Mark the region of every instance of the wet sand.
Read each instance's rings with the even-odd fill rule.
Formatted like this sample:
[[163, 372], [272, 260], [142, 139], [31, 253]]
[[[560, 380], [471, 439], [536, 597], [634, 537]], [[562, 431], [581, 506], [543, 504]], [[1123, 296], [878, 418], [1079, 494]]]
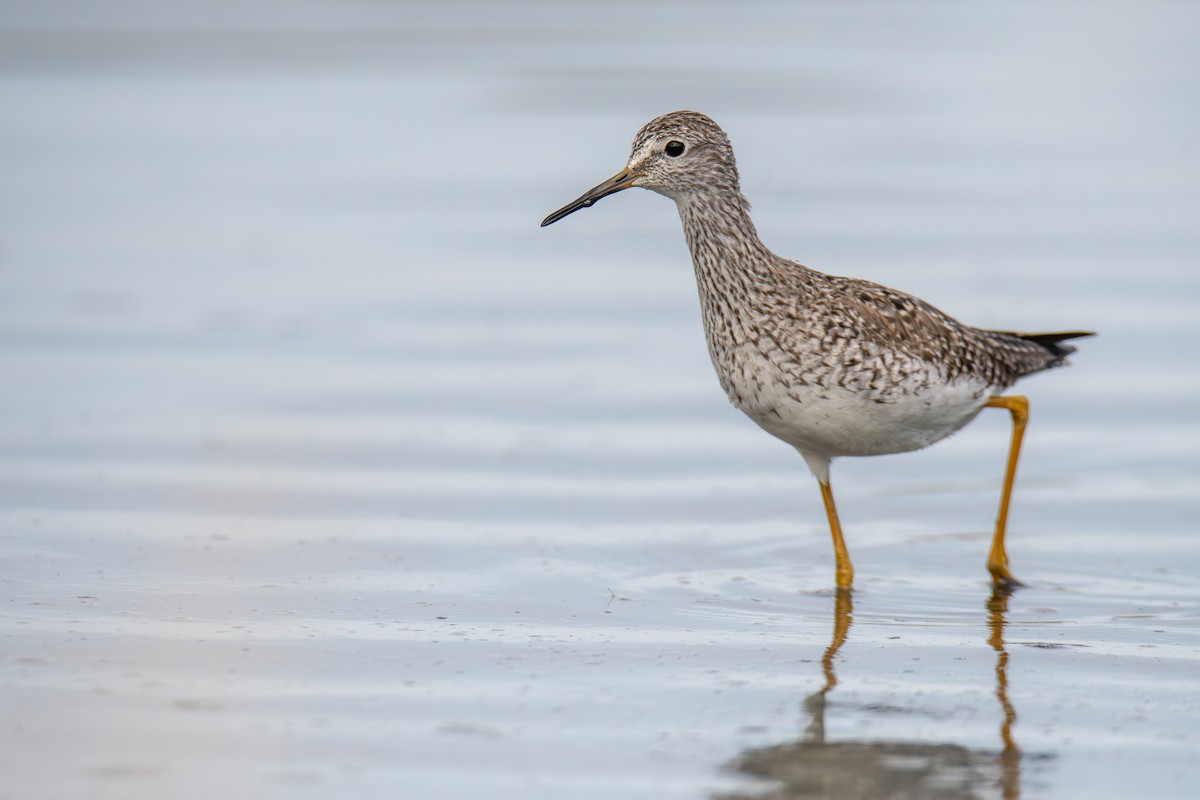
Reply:
[[[721, 6], [638, 5], [639, 26], [608, 7], [310, 4], [253, 3], [169, 11], [129, 2], [92, 15], [84, 4], [9, 13], [0, 27], [0, 375], [0, 798], [378, 797], [783, 798], [1192, 798], [1200, 791], [1200, 436], [1195, 323], [1200, 170], [1193, 153], [1196, 10], [1173, 4], [1020, 5], [984, 12], [934, 4], [906, 13], [772, 7], [741, 18]], [[983, 567], [1007, 444], [1007, 421], [999, 411], [925, 453], [835, 463], [833, 476], [859, 581], [853, 596], [838, 596], [820, 497], [800, 458], [727, 407], [706, 360], [687, 250], [668, 200], [628, 191], [545, 231], [540, 218], [623, 164], [629, 139], [645, 118], [681, 106], [709, 112], [732, 134], [757, 225], [771, 247], [821, 270], [870, 278], [918, 294], [972, 324], [1019, 329], [1097, 328], [1067, 369], [1022, 383], [1033, 413], [1009, 530], [1014, 572], [1029, 585], [1009, 598], [992, 596]]]

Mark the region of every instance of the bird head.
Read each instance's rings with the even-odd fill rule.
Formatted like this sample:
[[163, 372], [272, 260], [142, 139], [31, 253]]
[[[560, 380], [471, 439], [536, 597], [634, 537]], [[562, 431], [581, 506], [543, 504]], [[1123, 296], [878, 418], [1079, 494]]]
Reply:
[[625, 167], [615, 175], [590, 189], [578, 198], [550, 215], [542, 223], [543, 228], [578, 210], [589, 207], [602, 198], [631, 187], [645, 188], [679, 201], [697, 193], [739, 191], [737, 170], [732, 147], [724, 131], [709, 117], [692, 111], [676, 111], [658, 117], [646, 124], [634, 138], [630, 156]]

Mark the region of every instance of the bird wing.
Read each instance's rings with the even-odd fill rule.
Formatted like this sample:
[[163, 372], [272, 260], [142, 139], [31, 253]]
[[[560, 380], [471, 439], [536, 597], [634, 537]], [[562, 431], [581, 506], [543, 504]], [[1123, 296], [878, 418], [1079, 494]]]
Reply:
[[841, 285], [839, 293], [846, 315], [859, 324], [859, 335], [942, 368], [951, 376], [967, 374], [982, 378], [997, 386], [1008, 387], [1024, 375], [1065, 364], [1065, 357], [1076, 348], [1060, 343], [1064, 340], [1092, 334], [1085, 332], [1031, 334], [981, 329], [961, 323], [925, 301], [902, 292], [864, 280], [851, 278], [835, 278]]

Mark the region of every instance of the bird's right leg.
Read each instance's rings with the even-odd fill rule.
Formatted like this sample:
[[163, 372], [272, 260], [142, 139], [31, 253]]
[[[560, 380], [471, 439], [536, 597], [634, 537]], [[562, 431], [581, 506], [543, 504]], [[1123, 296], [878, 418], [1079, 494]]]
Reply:
[[849, 589], [853, 584], [854, 571], [844, 539], [830, 485], [824, 481], [819, 481], [821, 491], [831, 530], [836, 561], [836, 583], [839, 590]]
[[849, 589], [853, 584], [854, 571], [844, 539], [829, 479], [830, 458], [800, 451], [805, 459], [819, 484], [832, 535], [836, 564], [836, 584], [839, 590]]

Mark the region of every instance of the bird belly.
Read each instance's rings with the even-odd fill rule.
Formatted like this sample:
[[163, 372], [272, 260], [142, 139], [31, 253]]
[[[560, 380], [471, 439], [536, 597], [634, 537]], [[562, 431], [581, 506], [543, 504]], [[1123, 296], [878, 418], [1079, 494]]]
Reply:
[[916, 376], [904, 384], [888, 386], [875, 392], [831, 384], [803, 383], [771, 370], [760, 369], [728, 375], [728, 391], [735, 405], [766, 431], [802, 451], [825, 456], [866, 456], [905, 452], [924, 448], [954, 433], [971, 421], [997, 387], [966, 376], [947, 381], [935, 375]]

